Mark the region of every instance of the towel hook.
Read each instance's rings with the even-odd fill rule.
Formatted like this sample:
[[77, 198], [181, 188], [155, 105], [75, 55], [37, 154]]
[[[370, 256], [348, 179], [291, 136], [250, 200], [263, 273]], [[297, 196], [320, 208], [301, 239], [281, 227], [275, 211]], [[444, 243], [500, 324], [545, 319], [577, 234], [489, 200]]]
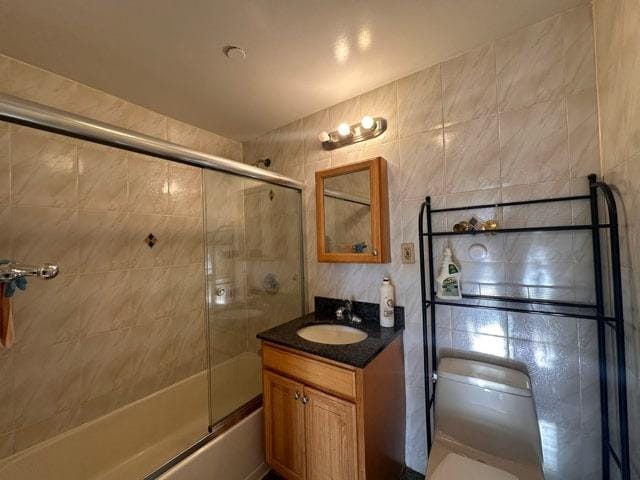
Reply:
[[46, 263], [39, 265], [28, 265], [11, 262], [7, 262], [5, 263], [0, 263], [0, 282], [10, 282], [21, 277], [38, 277], [46, 280], [54, 278], [58, 275], [59, 269], [58, 265]]

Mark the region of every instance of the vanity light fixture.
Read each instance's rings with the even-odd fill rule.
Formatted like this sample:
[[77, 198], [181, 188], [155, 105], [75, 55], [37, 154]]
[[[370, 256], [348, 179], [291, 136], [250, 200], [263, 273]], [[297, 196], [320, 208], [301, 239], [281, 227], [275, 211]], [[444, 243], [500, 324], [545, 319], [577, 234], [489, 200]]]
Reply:
[[374, 127], [375, 123], [374, 119], [370, 116], [364, 116], [361, 120], [360, 124], [362, 128], [366, 130], [370, 130]]
[[382, 134], [387, 128], [387, 124], [386, 119], [379, 117], [372, 117], [367, 115], [363, 117], [359, 123], [351, 125], [343, 122], [339, 125], [335, 131], [331, 132], [321, 131], [318, 137], [324, 150], [332, 150], [376, 137]]
[[351, 133], [351, 128], [348, 124], [343, 122], [338, 126], [337, 130], [338, 134], [342, 137], [346, 137], [350, 135]]

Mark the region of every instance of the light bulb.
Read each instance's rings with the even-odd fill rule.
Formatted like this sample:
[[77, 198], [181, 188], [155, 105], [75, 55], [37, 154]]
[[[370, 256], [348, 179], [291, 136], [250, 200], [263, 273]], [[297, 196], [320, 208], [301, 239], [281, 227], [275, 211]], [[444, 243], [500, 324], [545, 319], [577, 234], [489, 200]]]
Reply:
[[343, 122], [338, 126], [337, 130], [340, 136], [345, 137], [351, 134], [351, 130], [350, 126], [346, 123]]
[[319, 133], [318, 138], [320, 142], [323, 142], [330, 141], [330, 135], [325, 131], [323, 131]]
[[361, 120], [361, 125], [363, 129], [368, 130], [372, 129], [374, 127], [375, 123], [374, 119], [370, 116], [364, 116]]

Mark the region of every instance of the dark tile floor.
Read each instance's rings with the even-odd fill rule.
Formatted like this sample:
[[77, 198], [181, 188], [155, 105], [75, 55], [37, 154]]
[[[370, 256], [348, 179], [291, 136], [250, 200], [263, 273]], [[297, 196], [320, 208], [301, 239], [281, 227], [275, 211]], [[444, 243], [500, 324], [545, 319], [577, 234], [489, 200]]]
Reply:
[[[399, 480], [425, 480], [423, 475], [412, 470], [407, 468]], [[262, 480], [283, 480], [282, 478], [272, 471], [265, 476]]]

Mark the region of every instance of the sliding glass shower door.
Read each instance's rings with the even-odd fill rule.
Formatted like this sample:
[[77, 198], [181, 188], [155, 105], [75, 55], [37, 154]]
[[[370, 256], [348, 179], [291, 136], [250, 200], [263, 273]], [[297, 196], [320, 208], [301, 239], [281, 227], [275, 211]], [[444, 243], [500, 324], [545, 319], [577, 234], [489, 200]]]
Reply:
[[206, 273], [209, 343], [211, 419], [212, 425], [261, 394], [261, 363], [257, 333], [302, 315], [304, 293], [303, 288], [301, 206], [301, 191], [211, 170], [204, 171], [205, 196]]

